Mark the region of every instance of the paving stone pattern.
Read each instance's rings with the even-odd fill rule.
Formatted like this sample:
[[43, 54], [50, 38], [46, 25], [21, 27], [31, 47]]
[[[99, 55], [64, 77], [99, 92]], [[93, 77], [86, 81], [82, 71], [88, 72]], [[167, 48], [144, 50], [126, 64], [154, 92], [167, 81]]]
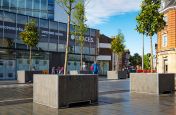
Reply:
[[[0, 115], [176, 115], [176, 100], [175, 95], [168, 95], [170, 94], [165, 95], [165, 94], [160, 96], [143, 94], [132, 93], [132, 95], [129, 91], [129, 80], [101, 80], [103, 81], [99, 81], [99, 103], [96, 105], [91, 105], [85, 104], [81, 105], [73, 105], [72, 107], [64, 109], [55, 109], [33, 103], [31, 101], [24, 103], [14, 103], [1, 106], [0, 107]], [[1, 100], [6, 98], [2, 96], [7, 96], [7, 99], [14, 97], [18, 97], [17, 94], [20, 94], [18, 99], [21, 98], [28, 98], [32, 96], [32, 87], [27, 87], [21, 88], [15, 88], [6, 89], [2, 90], [0, 87], [0, 94]], [[14, 93], [19, 92], [16, 94]]]

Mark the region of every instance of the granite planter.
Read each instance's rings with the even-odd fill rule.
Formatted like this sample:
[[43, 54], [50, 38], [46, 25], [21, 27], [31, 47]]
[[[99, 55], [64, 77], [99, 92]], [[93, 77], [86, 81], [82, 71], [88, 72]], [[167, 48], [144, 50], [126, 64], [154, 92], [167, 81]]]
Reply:
[[175, 83], [175, 74], [171, 74], [167, 73], [169, 74], [152, 73], [131, 73], [130, 76], [130, 90], [131, 92], [142, 93], [156, 94], [158, 95], [164, 93], [169, 93], [167, 92], [172, 93], [174, 91]]
[[97, 75], [78, 75], [48, 75], [37, 74], [35, 75], [34, 75], [33, 94], [33, 101], [40, 104], [55, 108], [68, 107], [69, 107], [70, 104], [74, 103], [83, 102], [87, 102], [94, 103], [98, 101], [98, 79]]
[[118, 73], [115, 71], [107, 71], [107, 79], [115, 80], [118, 79], [126, 79], [127, 77], [127, 71], [118, 71]]
[[23, 71], [17, 71], [17, 81], [18, 83], [22, 83], [33, 82], [33, 74], [42, 74], [42, 71], [25, 71], [21, 70]]

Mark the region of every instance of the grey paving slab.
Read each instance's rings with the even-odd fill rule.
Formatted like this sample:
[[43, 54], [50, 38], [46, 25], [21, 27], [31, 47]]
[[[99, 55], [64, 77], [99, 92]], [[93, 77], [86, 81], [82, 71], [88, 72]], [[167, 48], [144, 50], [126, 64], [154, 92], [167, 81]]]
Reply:
[[[55, 109], [33, 103], [31, 101], [24, 103], [16, 103], [8, 104], [1, 106], [0, 104], [0, 115], [176, 115], [176, 96], [174, 95], [162, 95], [160, 96], [143, 94], [131, 93], [129, 91], [129, 80], [119, 80], [121, 81], [115, 80], [102, 80], [100, 81], [99, 82], [99, 103], [96, 105], [86, 105], [88, 104], [74, 106], [64, 109]], [[32, 87], [27, 87], [21, 88], [21, 86], [18, 90], [18, 88], [14, 89], [6, 89], [6, 93], [1, 93], [1, 92], [5, 92], [5, 89], [3, 90], [0, 89], [0, 98], [1, 97], [8, 95], [9, 99], [12, 96], [17, 97], [17, 94], [18, 94], [20, 98], [32, 97]], [[18, 92], [16, 95], [15, 92]]]
[[16, 100], [28, 98], [32, 98], [33, 94], [33, 90], [31, 85], [27, 86], [17, 86], [13, 87], [15, 86], [11, 87], [12, 86], [8, 87], [8, 86], [2, 88], [0, 85], [0, 104], [2, 101], [11, 100]]

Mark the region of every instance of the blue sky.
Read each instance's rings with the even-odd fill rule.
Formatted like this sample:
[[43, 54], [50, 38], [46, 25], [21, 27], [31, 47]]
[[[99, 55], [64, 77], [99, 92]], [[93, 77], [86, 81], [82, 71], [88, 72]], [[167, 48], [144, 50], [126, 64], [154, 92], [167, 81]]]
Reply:
[[[118, 30], [120, 29], [123, 34], [124, 34], [126, 43], [125, 41], [126, 46], [130, 51], [133, 56], [134, 53], [138, 53], [141, 54], [142, 50], [142, 35], [139, 35], [136, 31], [135, 29], [136, 25], [136, 21], [135, 19], [138, 14], [140, 7], [140, 0], [108, 0], [108, 4], [107, 5], [107, 0], [92, 0], [92, 2], [88, 3], [87, 12], [88, 24], [89, 26], [100, 30], [100, 33], [106, 35], [110, 37], [115, 35], [118, 34]], [[145, 37], [145, 53], [149, 53], [150, 51], [150, 42], [148, 37]], [[157, 40], [155, 35], [153, 38], [153, 47], [154, 49], [154, 44]]]

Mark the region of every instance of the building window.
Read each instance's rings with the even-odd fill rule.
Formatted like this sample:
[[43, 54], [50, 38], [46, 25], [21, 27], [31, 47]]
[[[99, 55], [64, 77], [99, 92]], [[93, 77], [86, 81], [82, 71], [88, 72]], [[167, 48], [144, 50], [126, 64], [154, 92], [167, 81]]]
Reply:
[[12, 13], [6, 12], [4, 12], [4, 19], [5, 21], [15, 23], [16, 21], [16, 15]]
[[163, 19], [166, 23], [167, 26], [168, 23], [168, 17], [166, 16], [164, 16]]
[[11, 78], [13, 77], [13, 73], [8, 73], [8, 77]]
[[167, 34], [164, 34], [162, 37], [162, 46], [165, 47], [167, 46], [168, 39], [167, 38]]
[[0, 73], [0, 78], [3, 78], [3, 73]]
[[17, 23], [20, 24], [26, 24], [27, 22], [27, 16], [21, 15], [17, 15]]

